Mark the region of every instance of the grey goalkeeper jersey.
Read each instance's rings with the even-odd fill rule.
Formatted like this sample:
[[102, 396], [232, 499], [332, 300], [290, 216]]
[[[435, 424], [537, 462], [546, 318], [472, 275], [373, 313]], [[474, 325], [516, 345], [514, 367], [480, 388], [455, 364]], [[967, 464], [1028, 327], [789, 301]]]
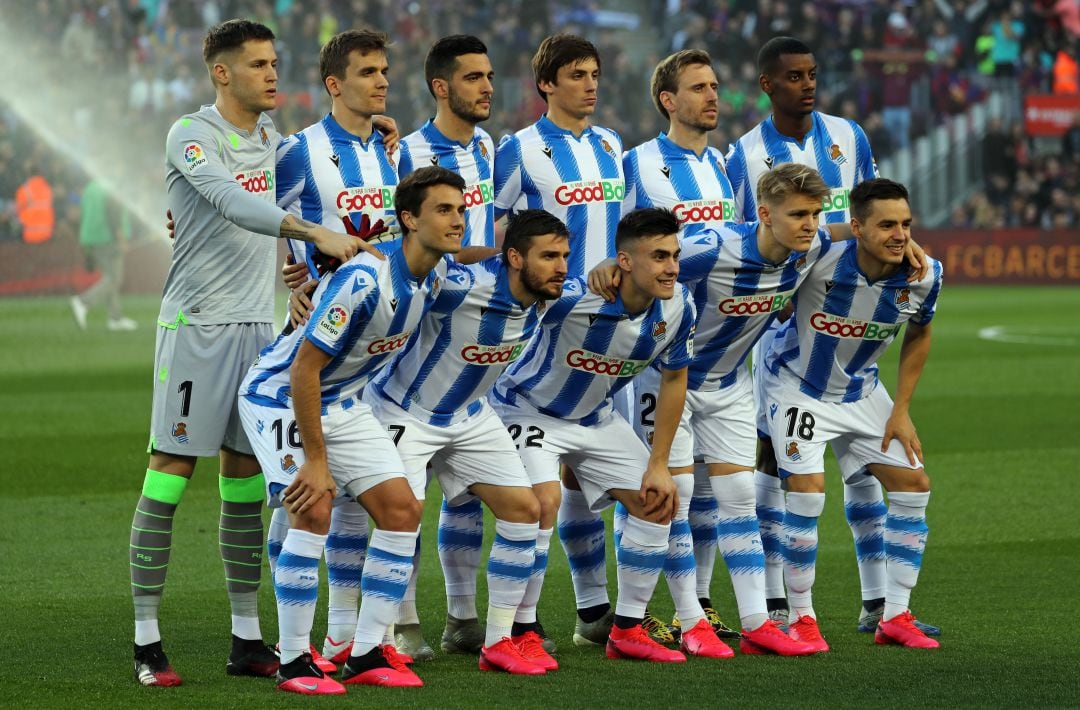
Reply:
[[159, 320], [162, 325], [174, 325], [178, 322], [205, 325], [264, 322], [274, 321], [273, 287], [276, 274], [277, 237], [286, 212], [275, 205], [275, 154], [280, 138], [268, 114], [262, 113], [253, 132], [243, 131], [225, 120], [213, 105], [204, 106], [198, 112], [183, 116], [172, 125], [166, 141], [166, 182], [168, 202], [176, 224], [172, 261], [164, 288]]

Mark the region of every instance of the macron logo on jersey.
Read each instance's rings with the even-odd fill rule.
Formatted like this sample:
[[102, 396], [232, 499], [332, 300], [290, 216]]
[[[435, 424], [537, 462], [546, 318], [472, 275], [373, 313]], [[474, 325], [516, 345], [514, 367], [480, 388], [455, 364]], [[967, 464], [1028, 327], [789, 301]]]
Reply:
[[880, 323], [840, 317], [821, 312], [816, 312], [811, 315], [809, 322], [812, 328], [817, 331], [837, 338], [884, 341], [899, 334], [902, 323]]
[[747, 316], [769, 314], [781, 310], [791, 301], [795, 290], [771, 294], [758, 294], [726, 298], [719, 302], [719, 312], [729, 316]]
[[265, 168], [260, 170], [254, 170], [236, 174], [234, 178], [245, 191], [256, 194], [275, 190], [274, 172]]
[[642, 372], [650, 362], [646, 360], [626, 360], [613, 358], [580, 349], [570, 350], [566, 357], [566, 364], [571, 368], [594, 374], [618, 377], [633, 377]]
[[394, 209], [394, 189], [387, 187], [354, 187], [345, 189], [338, 193], [336, 200], [336, 207], [343, 208], [351, 212], [360, 212], [366, 207], [389, 210]]
[[403, 348], [407, 343], [412, 334], [412, 330], [403, 333], [392, 335], [372, 341], [367, 348], [367, 352], [372, 355], [382, 355], [390, 353]]
[[476, 206], [481, 206], [493, 203], [494, 199], [494, 182], [490, 179], [486, 179], [472, 185], [467, 186], [463, 196], [466, 209]]
[[672, 209], [680, 224], [695, 223], [693, 224], [717, 221], [732, 222], [736, 221], [734, 200], [728, 199], [720, 200], [696, 200], [681, 202], [675, 205]]
[[822, 207], [823, 213], [827, 214], [832, 213], [839, 213], [849, 209], [850, 205], [850, 190], [846, 188], [834, 188], [830, 190], [830, 194], [823, 199]]
[[554, 195], [556, 203], [562, 206], [570, 206], [598, 202], [622, 202], [625, 196], [625, 184], [623, 180], [587, 180], [561, 184], [555, 189]]
[[501, 345], [489, 346], [474, 344], [467, 345], [461, 349], [461, 357], [470, 364], [484, 366], [509, 364], [517, 360], [523, 352], [528, 341], [520, 341], [520, 342]]

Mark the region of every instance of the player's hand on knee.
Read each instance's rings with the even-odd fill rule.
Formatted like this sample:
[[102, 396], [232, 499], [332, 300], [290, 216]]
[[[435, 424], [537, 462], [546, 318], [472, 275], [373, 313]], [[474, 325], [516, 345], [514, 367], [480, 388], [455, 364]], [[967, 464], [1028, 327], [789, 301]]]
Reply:
[[333, 498], [336, 494], [336, 487], [325, 462], [306, 461], [300, 468], [293, 481], [283, 492], [282, 500], [287, 510], [295, 515], [299, 515], [304, 513], [321, 500], [323, 496], [328, 494]]
[[670, 521], [678, 507], [678, 496], [677, 487], [667, 467], [650, 467], [646, 471], [642, 481], [639, 497], [644, 515], [651, 520], [665, 522]]
[[290, 322], [294, 328], [298, 328], [306, 323], [308, 318], [313, 310], [313, 306], [310, 296], [320, 282], [316, 279], [312, 279], [303, 284], [298, 288], [291, 290], [289, 297], [288, 306]]
[[281, 270], [283, 282], [287, 289], [292, 290], [302, 285], [308, 280], [310, 273], [306, 263], [297, 263], [291, 254], [287, 254]]
[[621, 278], [621, 272], [613, 259], [606, 259], [591, 270], [588, 275], [588, 285], [590, 290], [596, 294], [602, 296], [607, 302], [615, 302]]
[[887, 451], [892, 439], [897, 439], [904, 447], [909, 463], [913, 466], [917, 465], [922, 459], [922, 453], [921, 444], [914, 425], [907, 411], [894, 411], [886, 423], [881, 449], [883, 453]]

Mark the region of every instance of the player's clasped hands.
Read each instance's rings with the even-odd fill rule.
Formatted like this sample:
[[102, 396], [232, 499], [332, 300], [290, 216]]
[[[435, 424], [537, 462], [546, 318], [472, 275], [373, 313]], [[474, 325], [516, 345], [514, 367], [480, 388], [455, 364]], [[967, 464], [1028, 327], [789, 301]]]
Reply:
[[320, 500], [324, 494], [329, 493], [332, 499], [336, 494], [336, 487], [325, 461], [314, 461], [308, 460], [301, 466], [293, 481], [283, 492], [282, 500], [287, 510], [295, 515], [303, 514]]
[[664, 523], [668, 522], [673, 518], [678, 507], [678, 490], [667, 466], [656, 466], [650, 465], [646, 470], [643, 477], [639, 495], [639, 499], [643, 507], [643, 512], [648, 519]]

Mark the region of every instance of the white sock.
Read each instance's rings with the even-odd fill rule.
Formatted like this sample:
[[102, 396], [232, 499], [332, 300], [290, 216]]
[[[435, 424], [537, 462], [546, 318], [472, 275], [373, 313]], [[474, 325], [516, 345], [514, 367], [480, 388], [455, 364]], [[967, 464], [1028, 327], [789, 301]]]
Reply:
[[884, 532], [887, 509], [882, 494], [881, 486], [873, 476], [863, 475], [844, 485], [845, 515], [853, 536], [859, 571], [862, 600], [882, 599], [885, 595], [886, 572]]
[[370, 536], [367, 557], [364, 566], [361, 587], [362, 600], [355, 632], [352, 655], [357, 656], [365, 654], [377, 646], [385, 639], [387, 632], [397, 615], [397, 608], [405, 593], [412, 571], [413, 561], [419, 530], [412, 532], [394, 532], [376, 529]]
[[785, 495], [778, 477], [756, 470], [754, 479], [756, 495], [756, 512], [763, 549], [766, 561], [766, 598], [771, 599], [785, 598], [784, 581], [783, 522], [785, 507]]
[[689, 630], [705, 616], [698, 599], [696, 573], [696, 563], [693, 553], [693, 542], [688, 517], [688, 513], [694, 486], [694, 475], [689, 473], [672, 476], [678, 490], [679, 506], [669, 528], [668, 547], [663, 570], [676, 611], [683, 628]]
[[495, 536], [488, 561], [487, 574], [489, 603], [487, 616], [485, 646], [489, 647], [510, 636], [514, 618], [521, 604], [534, 569], [536, 544], [539, 527], [537, 523], [512, 523], [496, 519]]
[[917, 582], [927, 538], [926, 510], [930, 496], [930, 492], [897, 492], [889, 494], [889, 504], [885, 532], [885, 545], [887, 553], [887, 573], [886, 600], [883, 618], [887, 621], [909, 609], [911, 593]]
[[765, 559], [761, 542], [759, 525], [755, 510], [755, 493], [754, 474], [748, 470], [732, 474], [711, 477], [712, 490], [718, 503], [718, 545], [730, 575], [743, 628], [754, 629], [761, 625], [767, 617], [765, 589]]
[[618, 593], [616, 608], [616, 615], [642, 619], [667, 556], [670, 525], [651, 523], [629, 515], [624, 526], [617, 551]]
[[279, 655], [282, 664], [288, 663], [307, 651], [310, 645], [310, 634], [315, 612], [318, 593], [318, 568], [327, 537], [303, 530], [290, 529], [286, 536], [274, 575], [274, 581], [279, 623]]
[[529, 624], [537, 622], [536, 609], [541, 593], [546, 573], [550, 542], [553, 531], [552, 527], [547, 529], [538, 529], [535, 548], [534, 564], [522, 599], [514, 618], [517, 623]]
[[328, 581], [328, 600], [327, 635], [336, 645], [355, 634], [362, 572], [365, 560], [368, 540], [368, 514], [356, 501], [348, 501], [333, 508], [325, 552]]
[[712, 490], [707, 463], [694, 463], [694, 489], [688, 512], [688, 517], [693, 541], [696, 566], [697, 593], [698, 599], [711, 599], [711, 582], [714, 570], [717, 548], [717, 504]]
[[818, 539], [817, 523], [824, 507], [825, 493], [800, 493], [788, 492], [786, 499], [786, 510], [784, 518], [784, 570], [791, 613], [790, 618], [794, 621], [800, 616], [816, 617], [812, 603], [812, 588], [815, 580]]
[[450, 506], [444, 497], [441, 505], [438, 530], [438, 552], [446, 587], [448, 614], [458, 619], [477, 619], [476, 599], [477, 575], [480, 563], [483, 538], [483, 508], [479, 499], [473, 499], [459, 506]]
[[591, 509], [583, 493], [563, 486], [561, 503], [558, 513], [558, 524], [559, 538], [566, 553], [574, 589], [577, 609], [609, 603], [607, 590], [605, 532], [603, 519]]

